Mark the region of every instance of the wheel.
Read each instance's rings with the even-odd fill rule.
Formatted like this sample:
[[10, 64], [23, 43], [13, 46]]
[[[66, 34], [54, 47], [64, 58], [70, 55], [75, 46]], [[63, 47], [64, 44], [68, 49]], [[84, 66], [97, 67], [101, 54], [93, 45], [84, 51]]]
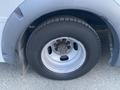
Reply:
[[67, 80], [76, 78], [85, 74], [89, 71], [95, 66], [98, 61], [101, 54], [101, 45], [99, 37], [93, 28], [88, 25], [87, 23], [80, 19], [75, 17], [67, 16], [62, 16], [60, 17], [55, 17], [48, 20], [47, 20], [40, 25], [33, 31], [28, 40], [25, 51], [26, 55], [26, 57], [30, 65], [37, 73], [51, 79], [60, 80]]

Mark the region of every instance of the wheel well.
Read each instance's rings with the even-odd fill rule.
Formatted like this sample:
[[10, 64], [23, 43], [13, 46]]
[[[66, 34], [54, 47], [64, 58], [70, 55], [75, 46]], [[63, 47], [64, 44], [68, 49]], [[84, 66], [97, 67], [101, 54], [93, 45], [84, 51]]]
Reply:
[[[111, 25], [102, 17], [90, 12], [81, 10], [74, 10], [70, 9], [72, 10], [62, 10], [49, 13], [40, 17], [34, 21], [29, 25], [27, 29], [24, 33], [22, 37], [22, 43], [21, 43], [24, 48], [26, 45], [26, 43], [30, 35], [35, 29], [36, 27], [47, 19], [58, 16], [62, 15], [66, 15], [73, 16], [77, 17], [83, 20], [93, 27], [95, 29], [99, 36], [101, 40], [102, 46], [102, 54], [103, 56], [107, 56], [107, 59], [110, 58], [113, 52], [113, 48], [115, 47], [118, 48], [115, 46], [118, 46], [118, 44], [114, 45], [113, 44], [116, 40], [116, 43], [118, 39], [116, 34]], [[113, 64], [116, 62], [114, 61], [109, 62], [112, 64]], [[115, 50], [116, 53], [120, 51], [116, 49]], [[116, 58], [117, 60], [117, 56], [115, 56]], [[115, 35], [115, 39], [114, 37]]]

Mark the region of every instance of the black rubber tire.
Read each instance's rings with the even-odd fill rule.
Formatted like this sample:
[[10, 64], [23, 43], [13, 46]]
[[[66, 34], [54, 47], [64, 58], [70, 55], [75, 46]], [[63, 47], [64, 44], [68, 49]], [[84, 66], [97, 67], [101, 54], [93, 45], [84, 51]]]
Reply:
[[[26, 46], [25, 53], [26, 53], [26, 57], [30, 65], [35, 71], [41, 75], [42, 75], [48, 78], [56, 80], [68, 80], [76, 78], [85, 74], [89, 71], [95, 66], [98, 61], [100, 56], [101, 56], [101, 45], [99, 37], [95, 31], [92, 27], [82, 20], [78, 18], [69, 16], [60, 16], [62, 17], [57, 17], [47, 20], [40, 25], [34, 30], [30, 36]], [[46, 44], [47, 43], [53, 39], [57, 38], [60, 37], [72, 37], [82, 42], [85, 47], [87, 51], [87, 55], [85, 63], [78, 69], [75, 71], [68, 73], [64, 73], [62, 74], [53, 72], [46, 68], [41, 59], [41, 52], [43, 48]]]

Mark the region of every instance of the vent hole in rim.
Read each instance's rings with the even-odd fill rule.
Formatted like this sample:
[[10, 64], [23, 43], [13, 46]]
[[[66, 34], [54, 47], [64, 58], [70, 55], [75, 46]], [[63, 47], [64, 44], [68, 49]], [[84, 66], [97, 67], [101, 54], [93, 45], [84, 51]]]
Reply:
[[73, 48], [76, 50], [78, 50], [78, 44], [74, 42], [73, 44]]
[[66, 55], [62, 56], [60, 58], [61, 61], [66, 61], [70, 58]]
[[48, 48], [48, 53], [51, 54], [52, 54], [52, 47], [50, 45]]

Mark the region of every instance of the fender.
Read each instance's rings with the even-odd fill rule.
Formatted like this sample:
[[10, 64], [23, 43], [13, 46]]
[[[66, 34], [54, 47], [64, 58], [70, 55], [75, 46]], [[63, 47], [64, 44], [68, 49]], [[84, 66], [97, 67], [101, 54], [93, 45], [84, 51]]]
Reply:
[[[4, 29], [5, 23], [6, 25], [7, 20], [11, 14], [15, 9], [16, 8], [25, 0], [12, 0], [14, 1], [6, 0], [2, 0], [0, 4], [0, 48], [1, 46], [2, 37], [2, 33]], [[0, 62], [5, 62], [5, 61], [2, 54], [2, 49], [1, 47], [0, 49]], [[7, 7], [6, 8], [6, 6], [7, 6]]]
[[[45, 1], [37, 0], [25, 0], [22, 4], [18, 6], [16, 10], [14, 10], [14, 11], [9, 18], [6, 23], [6, 24], [4, 28], [2, 39], [2, 51], [3, 57], [5, 61], [5, 62], [9, 63], [13, 63], [15, 62], [17, 57], [16, 54], [16, 47], [18, 40], [21, 35], [22, 34], [26, 31], [27, 27], [35, 20], [40, 17], [48, 13], [60, 10], [69, 9], [76, 9], [85, 10], [95, 14], [104, 18], [111, 24], [115, 31], [117, 35], [117, 43], [119, 43], [120, 41], [120, 19], [119, 21], [120, 16], [120, 12], [117, 12], [120, 10], [120, 6], [113, 0], [77, 0], [43, 0]], [[109, 61], [109, 63], [115, 62], [114, 63], [114, 65], [119, 66], [120, 66], [120, 55], [119, 50], [120, 52], [119, 44], [118, 44], [116, 49], [117, 51]], [[108, 3], [110, 4], [107, 4]]]

